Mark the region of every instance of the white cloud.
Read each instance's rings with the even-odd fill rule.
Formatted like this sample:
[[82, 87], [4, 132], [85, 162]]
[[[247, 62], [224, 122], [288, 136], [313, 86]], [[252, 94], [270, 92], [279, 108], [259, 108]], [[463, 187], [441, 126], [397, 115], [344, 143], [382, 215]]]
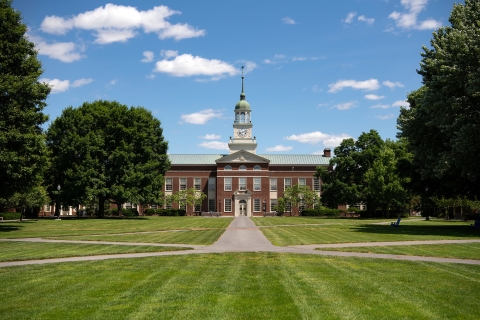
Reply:
[[283, 59], [287, 57], [283, 54], [275, 54], [274, 57], [276, 59]]
[[367, 91], [373, 91], [379, 89], [380, 85], [377, 79], [371, 79], [363, 81], [349, 80], [340, 80], [335, 83], [329, 85], [330, 89], [329, 92], [333, 92], [332, 93], [343, 90], [345, 88], [350, 87], [354, 89], [361, 89]]
[[103, 7], [99, 7], [91, 11], [84, 12], [70, 18], [64, 18], [56, 16], [46, 16], [41, 25], [41, 30], [48, 33], [55, 34], [64, 34], [73, 29], [92, 30], [96, 36], [95, 42], [102, 44], [117, 42], [124, 42], [137, 35], [137, 30], [142, 28], [145, 33], [156, 32], [161, 39], [170, 38], [177, 40], [188, 38], [204, 36], [206, 30], [198, 30], [187, 24], [172, 24], [165, 20], [171, 16], [182, 13], [163, 6], [157, 6], [152, 9], [144, 11], [140, 11], [134, 7], [111, 4], [109, 3]]
[[228, 144], [224, 142], [216, 141], [210, 141], [208, 142], [203, 142], [198, 145], [198, 146], [203, 147], [209, 149], [225, 150], [229, 150]]
[[79, 60], [83, 57], [81, 53], [84, 49], [80, 46], [72, 42], [60, 42], [48, 44], [44, 39], [40, 37], [27, 34], [29, 40], [33, 42], [40, 55], [45, 55], [50, 58], [55, 59], [68, 63]]
[[165, 59], [157, 62], [153, 71], [155, 72], [166, 73], [170, 75], [178, 77], [201, 76], [209, 76], [213, 78], [210, 80], [217, 80], [226, 76], [232, 76], [238, 74], [239, 72], [234, 66], [226, 62], [220, 60], [214, 59], [209, 60], [198, 56], [193, 56], [190, 54], [183, 54], [178, 56], [177, 56], [172, 60]]
[[90, 83], [93, 82], [93, 79], [89, 78], [87, 79], [85, 78], [80, 78], [82, 79], [75, 80], [72, 84], [71, 86], [74, 87], [79, 87]]
[[277, 63], [269, 59], [265, 59], [264, 61], [263, 59], [263, 63], [268, 64], [273, 64]]
[[145, 63], [153, 61], [154, 55], [155, 54], [151, 51], [144, 51], [143, 53], [144, 59], [141, 60], [141, 62], [145, 62]]
[[418, 22], [417, 21], [418, 16], [421, 11], [425, 9], [428, 2], [428, 0], [401, 0], [401, 3], [407, 11], [405, 12], [399, 12], [395, 11], [390, 14], [388, 18], [392, 19], [396, 22], [396, 26], [403, 29], [416, 29], [420, 30], [435, 29], [441, 26], [440, 22], [433, 19], [429, 19], [424, 21]]
[[368, 94], [364, 96], [366, 99], [373, 100], [379, 100], [385, 98], [385, 96], [381, 96], [373, 94]]
[[293, 62], [298, 61], [317, 60], [321, 59], [321, 57], [293, 57], [292, 60]]
[[161, 50], [161, 56], [162, 56], [167, 59], [170, 58], [174, 58], [178, 56], [178, 51], [174, 50]]
[[352, 22], [354, 18], [357, 14], [356, 12], [351, 12], [349, 13], [348, 13], [346, 18], [343, 20], [341, 20], [345, 23], [350, 23]]
[[67, 90], [71, 87], [79, 87], [90, 83], [94, 80], [92, 79], [86, 79], [84, 78], [76, 80], [71, 84], [70, 85], [70, 80], [63, 80], [55, 79], [43, 78], [38, 80], [40, 81], [38, 82], [45, 82], [49, 84], [52, 88], [50, 93], [55, 94], [63, 92]]
[[354, 101], [350, 101], [352, 102], [347, 102], [338, 104], [331, 108], [334, 108], [340, 110], [346, 110], [351, 109], [356, 107], [356, 102]]
[[376, 108], [385, 109], [390, 108], [390, 105], [386, 104], [378, 104], [371, 107], [372, 108]]
[[369, 25], [372, 25], [373, 24], [375, 19], [373, 18], [368, 18], [363, 15], [362, 15], [358, 17], [358, 20], [361, 21], [365, 22]]
[[257, 64], [251, 61], [243, 60], [239, 60], [234, 63], [239, 64], [245, 65], [244, 66], [244, 73], [246, 74], [252, 71], [257, 68]]
[[381, 116], [383, 115], [380, 115], [376, 117], [379, 118], [381, 120], [386, 120], [390, 119], [394, 117], [394, 114], [389, 114], [385, 115]]
[[287, 16], [287, 17], [282, 18], [282, 22], [285, 24], [289, 24], [292, 25], [296, 24], [295, 20], [290, 18], [290, 17]]
[[293, 149], [293, 147], [292, 146], [288, 146], [278, 145], [274, 147], [270, 147], [265, 150], [268, 152], [278, 152], [289, 151]]
[[402, 100], [397, 100], [399, 101], [395, 101], [392, 105], [392, 107], [398, 107], [402, 106], [406, 108], [409, 108], [410, 104], [406, 101]]
[[387, 81], [383, 81], [383, 85], [384, 85], [392, 89], [395, 87], [404, 87], [404, 85], [402, 83], [398, 82], [393, 82], [386, 80]]
[[325, 134], [321, 132], [317, 131], [316, 132], [306, 133], [297, 135], [293, 135], [285, 137], [286, 140], [295, 141], [302, 143], [314, 144], [323, 143], [327, 147], [334, 147], [339, 145], [344, 139], [351, 138], [349, 135], [345, 134], [335, 135]]
[[157, 76], [153, 74], [150, 74], [145, 76], [147, 79], [153, 79]]
[[315, 92], [321, 92], [324, 90], [316, 85], [315, 84], [312, 88], [312, 91]]
[[221, 118], [223, 114], [219, 112], [212, 109], [207, 109], [195, 113], [184, 115], [181, 116], [182, 121], [186, 123], [197, 124], [204, 124], [210, 120], [214, 118]]
[[115, 79], [111, 80], [109, 83], [110, 85], [114, 85], [119, 81]]
[[220, 135], [212, 134], [207, 134], [204, 136], [199, 137], [202, 139], [211, 140], [217, 140], [221, 139], [221, 136]]

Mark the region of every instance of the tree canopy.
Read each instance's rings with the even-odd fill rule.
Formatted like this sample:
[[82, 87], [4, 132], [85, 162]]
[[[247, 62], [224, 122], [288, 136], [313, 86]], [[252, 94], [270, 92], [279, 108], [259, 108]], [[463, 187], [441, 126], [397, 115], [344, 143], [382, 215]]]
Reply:
[[422, 181], [417, 186], [418, 191], [430, 189], [430, 195], [451, 197], [461, 195], [471, 198], [480, 197], [480, 166], [478, 166], [478, 156], [480, 152], [480, 59], [480, 0], [465, 0], [465, 4], [455, 4], [449, 19], [451, 26], [441, 27], [432, 34], [431, 49], [423, 47], [421, 66], [417, 72], [422, 76], [423, 86], [407, 96], [411, 108], [402, 108], [398, 119], [399, 137], [405, 137], [414, 156], [411, 171]]
[[75, 206], [82, 203], [90, 203], [94, 200], [98, 199], [100, 215], [103, 215], [105, 199], [115, 203], [120, 207], [123, 203], [130, 202], [145, 204], [160, 202], [162, 197], [163, 175], [169, 168], [170, 164], [167, 154], [168, 143], [164, 140], [160, 121], [152, 116], [151, 112], [141, 107], [128, 107], [117, 102], [100, 100], [90, 103], [85, 103], [78, 108], [69, 107], [64, 110], [61, 116], [54, 121], [47, 132], [47, 144], [53, 156], [50, 176], [55, 185], [62, 184], [62, 203]]
[[41, 112], [46, 105], [45, 100], [50, 91], [48, 84], [38, 82], [43, 71], [33, 43], [28, 40], [25, 34], [27, 30], [26, 24], [21, 23], [21, 14], [12, 8], [10, 0], [0, 0], [0, 182], [0, 199], [7, 200], [17, 193], [28, 193], [42, 181], [44, 171], [48, 164], [48, 155], [45, 143], [45, 138], [41, 126], [49, 118]]

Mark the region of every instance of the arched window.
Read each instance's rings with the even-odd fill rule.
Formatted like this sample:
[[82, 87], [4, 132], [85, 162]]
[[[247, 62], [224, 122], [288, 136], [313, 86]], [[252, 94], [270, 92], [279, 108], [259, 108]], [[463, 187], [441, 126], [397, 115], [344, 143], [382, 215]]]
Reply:
[[253, 169], [254, 170], [261, 170], [261, 167], [259, 165], [255, 165]]
[[246, 170], [246, 166], [245, 165], [241, 165], [239, 168], [239, 170]]
[[240, 116], [240, 123], [245, 123], [245, 113], [241, 113]]
[[237, 122], [238, 124], [240, 116], [239, 113], [236, 113], [235, 116], [235, 122]]
[[230, 165], [226, 165], [224, 169], [225, 170], [232, 170], [232, 167]]
[[246, 113], [246, 123], [249, 123], [250, 121], [250, 113]]

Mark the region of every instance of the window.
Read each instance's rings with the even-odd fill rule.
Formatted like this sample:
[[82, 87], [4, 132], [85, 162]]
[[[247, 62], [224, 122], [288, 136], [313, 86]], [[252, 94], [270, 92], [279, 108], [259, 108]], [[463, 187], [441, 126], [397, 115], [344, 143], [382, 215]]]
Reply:
[[306, 186], [306, 178], [299, 178], [298, 181], [298, 185], [301, 186]]
[[290, 187], [291, 187], [291, 178], [285, 178], [284, 181], [284, 190], [285, 190]]
[[158, 205], [154, 204], [155, 205], [151, 205], [150, 208], [156, 210], [158, 209]]
[[275, 178], [271, 178], [270, 181], [270, 191], [277, 191], [277, 179]]
[[254, 182], [254, 191], [261, 191], [261, 178], [253, 178]]
[[300, 212], [304, 210], [305, 208], [305, 201], [304, 199], [300, 199], [299, 204], [299, 210]]
[[245, 123], [245, 113], [241, 113], [240, 116], [240, 123]]
[[277, 204], [277, 199], [270, 199], [270, 211], [275, 211], [275, 208], [274, 208]]
[[182, 203], [179, 207], [179, 209], [184, 210], [186, 210], [186, 204], [184, 201], [183, 204]]
[[224, 170], [232, 170], [232, 167], [230, 165], [226, 165], [224, 168]]
[[285, 201], [285, 211], [287, 212], [291, 212], [291, 207], [292, 209], [291, 205], [291, 202], [289, 201]]
[[165, 209], [171, 209], [172, 207], [172, 202], [166, 202], [165, 205]]
[[194, 207], [194, 211], [198, 212], [201, 211], [201, 205], [195, 205]]
[[239, 113], [236, 113], [235, 116], [235, 122], [239, 123], [239, 117], [240, 117]]
[[172, 191], [172, 178], [166, 178], [165, 183], [165, 190], [168, 191]]
[[320, 191], [320, 179], [318, 178], [314, 178], [313, 181], [313, 190], [316, 191]]
[[254, 170], [261, 170], [261, 167], [259, 165], [255, 165], [253, 169]]
[[224, 191], [232, 191], [232, 178], [230, 177], [226, 178], [224, 178]]
[[195, 190], [200, 191], [201, 191], [201, 178], [194, 178], [194, 186]]
[[225, 199], [224, 202], [224, 211], [227, 212], [231, 212], [232, 210], [232, 199]]
[[213, 178], [209, 178], [209, 190], [216, 190], [216, 182], [215, 180], [217, 179]]
[[211, 211], [216, 211], [215, 204], [215, 199], [209, 199], [208, 202], [208, 210]]
[[186, 190], [187, 188], [187, 178], [180, 178], [180, 190]]
[[132, 204], [130, 203], [126, 203], [125, 206], [126, 209], [132, 209]]
[[261, 199], [254, 199], [254, 212], [260, 212], [261, 210]]
[[239, 178], [239, 190], [244, 191], [246, 190], [246, 178]]
[[50, 204], [46, 204], [48, 205], [45, 205], [45, 212], [50, 212], [51, 211], [51, 207]]
[[239, 168], [239, 170], [246, 170], [246, 166], [245, 165], [241, 165]]

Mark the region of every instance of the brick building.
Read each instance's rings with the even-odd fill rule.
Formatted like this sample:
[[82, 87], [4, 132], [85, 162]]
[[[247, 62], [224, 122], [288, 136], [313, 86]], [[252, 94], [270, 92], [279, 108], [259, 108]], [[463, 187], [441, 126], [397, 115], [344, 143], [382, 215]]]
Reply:
[[286, 188], [296, 184], [309, 186], [319, 197], [321, 190], [321, 182], [314, 178], [316, 166], [328, 166], [331, 153], [330, 149], [324, 149], [324, 155], [256, 154], [256, 137], [252, 135], [253, 127], [250, 104], [245, 100], [244, 86], [242, 77], [242, 91], [240, 95], [240, 100], [235, 106], [234, 112], [233, 135], [228, 143], [229, 149], [229, 154], [170, 154], [171, 168], [165, 175], [165, 191], [167, 195], [183, 189], [192, 188], [205, 193], [207, 197], [201, 206], [196, 208], [186, 208], [188, 214], [201, 211], [213, 211], [220, 212], [224, 215], [239, 216], [237, 215], [258, 216], [263, 215], [264, 211], [270, 212], [277, 203], [277, 199], [283, 196], [283, 192]]

